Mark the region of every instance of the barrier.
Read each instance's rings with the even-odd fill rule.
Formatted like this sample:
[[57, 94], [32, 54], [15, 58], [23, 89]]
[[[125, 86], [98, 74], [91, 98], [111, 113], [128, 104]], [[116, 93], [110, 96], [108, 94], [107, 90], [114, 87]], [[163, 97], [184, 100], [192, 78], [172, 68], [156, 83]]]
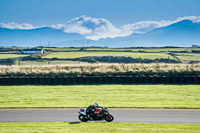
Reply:
[[61, 85], [80, 84], [139, 84], [163, 84], [161, 83], [170, 84], [200, 84], [200, 76], [194, 76], [190, 75], [192, 76], [92, 76], [68, 77], [0, 77], [0, 85]]
[[200, 77], [194, 77], [194, 84], [200, 84]]

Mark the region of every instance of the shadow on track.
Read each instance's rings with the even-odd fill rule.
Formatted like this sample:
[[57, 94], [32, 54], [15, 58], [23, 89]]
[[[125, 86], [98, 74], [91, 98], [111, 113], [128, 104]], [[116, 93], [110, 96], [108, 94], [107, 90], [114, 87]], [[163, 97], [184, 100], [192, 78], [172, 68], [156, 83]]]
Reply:
[[69, 124], [78, 124], [82, 122], [80, 122], [69, 122]]

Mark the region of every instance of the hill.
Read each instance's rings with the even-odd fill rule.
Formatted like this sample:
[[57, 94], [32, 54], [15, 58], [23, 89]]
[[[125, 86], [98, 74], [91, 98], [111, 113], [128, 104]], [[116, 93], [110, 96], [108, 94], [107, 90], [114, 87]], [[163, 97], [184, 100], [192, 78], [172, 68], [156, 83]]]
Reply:
[[[61, 30], [51, 28], [47, 27], [43, 27], [43, 28], [32, 29], [30, 30], [12, 29], [0, 28], [0, 44], [6, 46], [27, 46], [27, 45], [31, 46], [46, 45], [50, 42], [50, 43], [65, 42], [75, 40], [80, 40], [85, 39], [84, 37], [78, 34], [74, 33], [66, 33]], [[67, 45], [69, 46], [66, 42], [65, 45]]]
[[97, 41], [85, 39], [85, 37], [79, 34], [75, 33], [66, 33], [59, 29], [55, 29], [47, 27], [40, 28], [29, 30], [25, 30], [0, 28], [0, 45], [7, 46], [27, 46], [27, 45], [31, 46], [46, 45], [47, 47], [48, 42], [51, 42], [52, 46], [62, 47], [79, 46], [93, 46], [124, 47], [150, 47], [155, 46], [153, 47], [168, 46], [190, 46], [195, 44], [198, 45], [200, 44], [200, 23], [194, 23], [189, 20], [184, 20], [165, 27], [155, 29], [146, 33], [142, 34], [133, 34], [129, 36], [125, 37], [110, 38], [102, 39], [97, 40]]

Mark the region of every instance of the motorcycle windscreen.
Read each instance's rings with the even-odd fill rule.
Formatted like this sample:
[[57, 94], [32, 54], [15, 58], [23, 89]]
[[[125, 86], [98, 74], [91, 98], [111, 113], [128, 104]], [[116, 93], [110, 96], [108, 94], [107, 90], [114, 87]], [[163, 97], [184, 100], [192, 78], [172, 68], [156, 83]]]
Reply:
[[85, 112], [85, 109], [81, 108], [80, 111], [81, 112]]

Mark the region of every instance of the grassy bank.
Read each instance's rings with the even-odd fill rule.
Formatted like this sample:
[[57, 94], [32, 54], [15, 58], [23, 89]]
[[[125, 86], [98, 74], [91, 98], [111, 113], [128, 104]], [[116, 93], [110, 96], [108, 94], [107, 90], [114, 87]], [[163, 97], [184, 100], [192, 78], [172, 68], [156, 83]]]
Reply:
[[37, 75], [41, 76], [44, 75], [48, 76], [52, 76], [59, 75], [57, 76], [70, 75], [165, 75], [163, 76], [170, 75], [199, 75], [200, 73], [200, 64], [163, 64], [155, 64], [157, 63], [151, 64], [118, 64], [120, 63], [106, 64], [101, 63], [97, 64], [87, 64], [86, 63], [82, 64], [60, 65], [46, 65], [40, 66], [36, 65], [32, 66], [31, 65], [23, 66], [19, 66], [15, 65], [11, 66], [6, 66], [0, 65], [0, 76], [8, 76], [29, 75], [33, 75], [33, 76]]
[[85, 107], [92, 103], [97, 102], [102, 106], [109, 107], [140, 107], [163, 108], [200, 108], [200, 85], [72, 85], [70, 86], [0, 86], [0, 108], [19, 107]]
[[33, 133], [53, 132], [51, 133], [59, 132], [68, 133], [73, 132], [78, 133], [82, 132], [97, 133], [104, 132], [109, 133], [107, 132], [124, 133], [156, 133], [164, 133], [168, 132], [173, 133], [199, 133], [200, 131], [200, 125], [184, 124], [156, 124], [136, 123], [92, 123], [94, 122], [86, 123], [75, 123], [55, 122], [39, 122], [37, 123], [31, 122], [29, 123], [0, 123], [0, 132], [7, 133], [16, 133], [14, 132], [23, 133]]

